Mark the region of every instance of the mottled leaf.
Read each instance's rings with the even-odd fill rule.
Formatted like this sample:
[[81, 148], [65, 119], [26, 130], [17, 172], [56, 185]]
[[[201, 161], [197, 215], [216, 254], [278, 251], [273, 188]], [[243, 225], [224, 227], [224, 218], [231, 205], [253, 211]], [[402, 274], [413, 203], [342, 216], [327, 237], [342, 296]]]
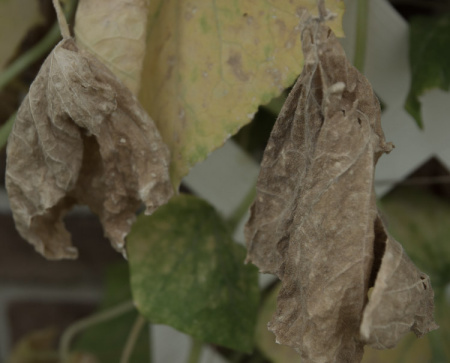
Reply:
[[[316, 9], [316, 0], [270, 1], [187, 0], [171, 1], [156, 0], [150, 2], [147, 45], [140, 96], [143, 105], [155, 121], [172, 154], [171, 173], [173, 183], [177, 188], [181, 179], [194, 164], [204, 159], [213, 150], [223, 144], [226, 139], [251, 120], [259, 105], [267, 102], [293, 83], [301, 70], [303, 62], [301, 50], [299, 23], [306, 10]], [[328, 7], [339, 15], [333, 22], [333, 27], [341, 33], [340, 22], [343, 10], [343, 0], [327, 0]]]
[[33, 27], [40, 24], [44, 20], [39, 10], [39, 0], [0, 0], [0, 71], [4, 68], [8, 61], [14, 54], [21, 41], [29, 30]]
[[[122, 353], [131, 329], [138, 315], [137, 311], [133, 310], [109, 320], [92, 326], [84, 331], [75, 342], [73, 347], [74, 353], [79, 353], [86, 352], [93, 353], [101, 363], [118, 362]], [[104, 297], [98, 312], [106, 311], [130, 299], [131, 295], [129, 279], [128, 265], [125, 261], [109, 267], [106, 274], [106, 283]], [[150, 350], [149, 330], [146, 326], [140, 333], [129, 361], [135, 363], [148, 363]]]
[[252, 266], [244, 266], [245, 248], [233, 242], [225, 224], [215, 210], [204, 201], [192, 196], [180, 195], [171, 200], [168, 204], [160, 208], [151, 216], [139, 216], [127, 240], [127, 248], [130, 266], [133, 297], [138, 310], [152, 322], [169, 325], [200, 340], [243, 351], [250, 351], [252, 347], [259, 293], [256, 271]]
[[19, 110], [8, 142], [7, 153], [6, 185], [14, 218], [19, 232], [39, 252], [50, 259], [73, 258], [77, 256], [77, 249], [72, 247], [69, 234], [65, 229], [62, 219], [66, 211], [75, 203], [86, 204], [100, 217], [106, 235], [117, 250], [124, 251], [124, 238], [128, 232], [142, 199], [150, 213], [170, 198], [172, 191], [168, 174], [169, 153], [152, 121], [129, 90], [121, 84], [109, 70], [87, 52], [79, 51], [72, 39], [65, 39], [58, 44], [44, 63]]
[[145, 55], [146, 30], [148, 10], [148, 0], [80, 0], [77, 9], [74, 31], [77, 45], [83, 49], [87, 49], [101, 61], [136, 95], [139, 91], [143, 60]]
[[[347, 60], [344, 52], [331, 30], [315, 19], [308, 21], [302, 33], [305, 67], [281, 111], [266, 148], [257, 185], [257, 195], [246, 230], [248, 245], [248, 259], [254, 262], [262, 271], [275, 273], [282, 281], [276, 313], [269, 326], [279, 342], [296, 348], [306, 362], [358, 362], [362, 358], [364, 342], [380, 348], [394, 346], [405, 332], [412, 330], [419, 336], [435, 328], [433, 320], [433, 293], [428, 277], [419, 271], [409, 260], [398, 243], [387, 234], [378, 215], [373, 186], [374, 167], [379, 157], [392, 149], [392, 145], [385, 142], [380, 123], [380, 106], [368, 82]], [[367, 299], [368, 289], [374, 286], [371, 298]]]
[[405, 103], [405, 108], [414, 118], [421, 128], [423, 125], [421, 111], [421, 106], [419, 98], [425, 91], [434, 88], [438, 88], [448, 91], [450, 86], [450, 14], [437, 17], [417, 17], [412, 19], [409, 26], [410, 32], [409, 50], [410, 48], [411, 83], [410, 90]]

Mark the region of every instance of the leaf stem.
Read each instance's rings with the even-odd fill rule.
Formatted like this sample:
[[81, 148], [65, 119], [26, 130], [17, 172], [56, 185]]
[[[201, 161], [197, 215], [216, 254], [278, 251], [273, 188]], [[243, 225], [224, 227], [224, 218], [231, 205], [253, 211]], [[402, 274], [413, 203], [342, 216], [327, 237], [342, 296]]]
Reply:
[[357, 8], [356, 31], [355, 50], [354, 61], [354, 65], [362, 74], [364, 70], [367, 38], [368, 23], [368, 19], [369, 7], [368, 0], [357, 0]]
[[[55, 23], [44, 37], [33, 47], [16, 59], [5, 71], [0, 74], [0, 90], [2, 90], [7, 84], [21, 73], [37, 60], [46, 54], [53, 47], [60, 37], [60, 31], [57, 23]], [[77, 0], [71, 0], [66, 9], [66, 15], [71, 18], [76, 7]]]
[[70, 32], [67, 21], [61, 7], [59, 0], [53, 0], [53, 4], [56, 12], [58, 22], [62, 37], [65, 39], [67, 39], [71, 38]]
[[192, 338], [192, 343], [188, 359], [187, 363], [198, 363], [201, 356], [201, 354], [203, 346], [203, 342], [198, 340], [194, 338]]
[[137, 340], [138, 339], [143, 328], [146, 322], [146, 320], [143, 316], [139, 314], [134, 323], [129, 335], [123, 351], [122, 354], [121, 358], [120, 363], [128, 363], [131, 356]]
[[0, 152], [6, 144], [10, 133], [12, 129], [17, 112], [14, 112], [9, 118], [0, 128]]
[[111, 320], [128, 312], [134, 310], [134, 304], [132, 299], [110, 309], [92, 315], [86, 318], [80, 320], [76, 322], [67, 328], [64, 332], [61, 338], [59, 348], [59, 356], [61, 361], [63, 362], [67, 359], [71, 342], [76, 335], [82, 331], [94, 325], [107, 321]]

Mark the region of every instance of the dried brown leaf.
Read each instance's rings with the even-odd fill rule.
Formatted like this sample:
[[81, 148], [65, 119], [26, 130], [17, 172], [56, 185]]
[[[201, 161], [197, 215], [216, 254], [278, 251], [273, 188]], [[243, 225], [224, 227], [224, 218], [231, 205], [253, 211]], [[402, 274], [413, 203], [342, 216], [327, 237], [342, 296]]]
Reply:
[[[374, 169], [379, 156], [392, 149], [392, 144], [386, 143], [380, 122], [380, 107], [367, 79], [348, 63], [344, 52], [331, 30], [316, 19], [306, 22], [302, 35], [305, 66], [286, 102], [275, 125], [265, 152], [257, 185], [257, 195], [246, 230], [248, 245], [248, 260], [254, 262], [262, 271], [276, 274], [282, 281], [282, 288], [278, 298], [277, 311], [268, 327], [276, 334], [277, 342], [297, 348], [305, 362], [357, 362], [361, 360], [365, 342], [380, 348], [393, 346], [404, 333], [411, 330], [421, 335], [436, 327], [433, 321], [433, 294], [428, 277], [417, 270], [404, 253], [400, 245], [387, 235], [378, 216], [373, 185]], [[368, 291], [375, 283], [372, 298], [368, 301]]]
[[173, 193], [168, 174], [169, 151], [161, 139], [153, 122], [140, 105], [134, 95], [100, 62], [88, 53], [78, 49], [71, 38], [60, 42], [46, 60], [31, 87], [19, 110], [7, 147], [6, 185], [14, 218], [19, 233], [48, 259], [77, 258], [77, 250], [72, 246], [69, 233], [65, 229], [62, 219], [66, 211], [75, 203], [86, 204], [99, 216], [107, 236], [118, 251], [124, 252], [124, 238], [129, 231], [137, 210], [142, 200], [146, 205], [148, 214], [168, 200]]

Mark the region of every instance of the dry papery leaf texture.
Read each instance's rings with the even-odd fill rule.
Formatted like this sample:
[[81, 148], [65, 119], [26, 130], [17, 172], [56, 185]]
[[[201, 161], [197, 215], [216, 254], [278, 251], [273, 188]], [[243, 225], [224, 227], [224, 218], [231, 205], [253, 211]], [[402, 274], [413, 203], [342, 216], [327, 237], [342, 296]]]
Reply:
[[[262, 271], [276, 274], [282, 281], [282, 287], [278, 297], [276, 313], [268, 327], [276, 334], [277, 342], [293, 347], [301, 354], [302, 362], [358, 362], [362, 359], [364, 343], [382, 349], [393, 347], [403, 335], [412, 330], [418, 337], [438, 327], [433, 320], [433, 293], [428, 276], [419, 271], [408, 258], [399, 243], [389, 236], [378, 214], [373, 184], [375, 163], [382, 154], [390, 152], [393, 146], [386, 142], [381, 128], [379, 103], [367, 79], [349, 64], [344, 52], [331, 30], [319, 21], [311, 19], [306, 24], [302, 33], [302, 40], [305, 62], [303, 71], [286, 101], [272, 132], [265, 152], [257, 185], [257, 194], [246, 229], [248, 245], [248, 260], [254, 262]], [[368, 290], [373, 287], [369, 300]]]
[[146, 213], [150, 213], [170, 198], [173, 192], [168, 174], [169, 150], [162, 141], [154, 123], [139, 104], [134, 95], [100, 62], [87, 52], [78, 49], [72, 39], [65, 39], [58, 44], [46, 60], [19, 109], [7, 148], [6, 185], [16, 226], [20, 234], [48, 259], [77, 258], [77, 249], [71, 245], [71, 239], [61, 218], [76, 203], [88, 205], [99, 217], [106, 235], [117, 250], [124, 253], [124, 238], [129, 231], [141, 202], [146, 204]]

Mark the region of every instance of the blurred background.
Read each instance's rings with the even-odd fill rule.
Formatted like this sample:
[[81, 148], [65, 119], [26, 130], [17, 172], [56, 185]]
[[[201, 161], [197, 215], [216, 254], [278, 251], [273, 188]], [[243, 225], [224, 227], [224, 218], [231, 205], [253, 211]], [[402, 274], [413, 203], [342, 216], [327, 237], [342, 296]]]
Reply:
[[[364, 70], [383, 106], [383, 125], [387, 140], [395, 143], [397, 149], [380, 160], [375, 183], [381, 211], [393, 236], [402, 243], [408, 254], [421, 270], [430, 275], [436, 298], [436, 321], [442, 327], [419, 340], [412, 335], [407, 337], [393, 350], [380, 352], [367, 349], [363, 362], [450, 362], [450, 315], [450, 223], [450, 141], [450, 95], [433, 87], [421, 96], [423, 130], [403, 107], [411, 84], [410, 43], [410, 26], [419, 16], [430, 22], [430, 38], [434, 29], [432, 25], [450, 15], [450, 0], [371, 0], [369, 6]], [[15, 231], [4, 186], [5, 150], [2, 146], [0, 157], [0, 362], [57, 362], [56, 347], [61, 334], [78, 321], [130, 299], [127, 266], [121, 255], [115, 252], [104, 237], [98, 219], [83, 208], [74, 210], [64, 219], [81, 256], [75, 261], [47, 261], [33, 250]], [[0, 0], [0, 125], [5, 125], [15, 113], [46, 56], [58, 39], [53, 30], [55, 18], [51, 0]], [[261, 107], [250, 124], [244, 127], [222, 148], [213, 153], [209, 159], [195, 168], [185, 180], [182, 189], [208, 199], [222, 214], [227, 215], [242, 203], [253, 187], [264, 148], [277, 115], [287, 94], [288, 89], [282, 96]], [[278, 283], [267, 275], [261, 282], [263, 291], [255, 340], [255, 353], [250, 356], [211, 346], [202, 358], [204, 362], [289, 362], [300, 361], [294, 351], [275, 344], [273, 335], [265, 327], [275, 308]], [[83, 331], [72, 345], [81, 353], [72, 357], [73, 362], [117, 362], [136, 315], [133, 310], [116, 319]], [[131, 362], [149, 362], [149, 340], [157, 344], [152, 354], [154, 362], [184, 362], [186, 338], [169, 329], [153, 327], [142, 332]], [[353, 60], [356, 37], [356, 1], [347, 1], [344, 29], [347, 36], [342, 42], [349, 58]], [[16, 76], [6, 82], [4, 76], [19, 58], [40, 44], [39, 55]], [[441, 49], [437, 54], [446, 60], [447, 68], [440, 73], [447, 90], [450, 82], [450, 25], [446, 25], [448, 32], [440, 39]], [[243, 242], [242, 221], [235, 234], [236, 240]], [[0, 130], [0, 140], [8, 133], [8, 126]], [[436, 53], [430, 53], [431, 62]]]

